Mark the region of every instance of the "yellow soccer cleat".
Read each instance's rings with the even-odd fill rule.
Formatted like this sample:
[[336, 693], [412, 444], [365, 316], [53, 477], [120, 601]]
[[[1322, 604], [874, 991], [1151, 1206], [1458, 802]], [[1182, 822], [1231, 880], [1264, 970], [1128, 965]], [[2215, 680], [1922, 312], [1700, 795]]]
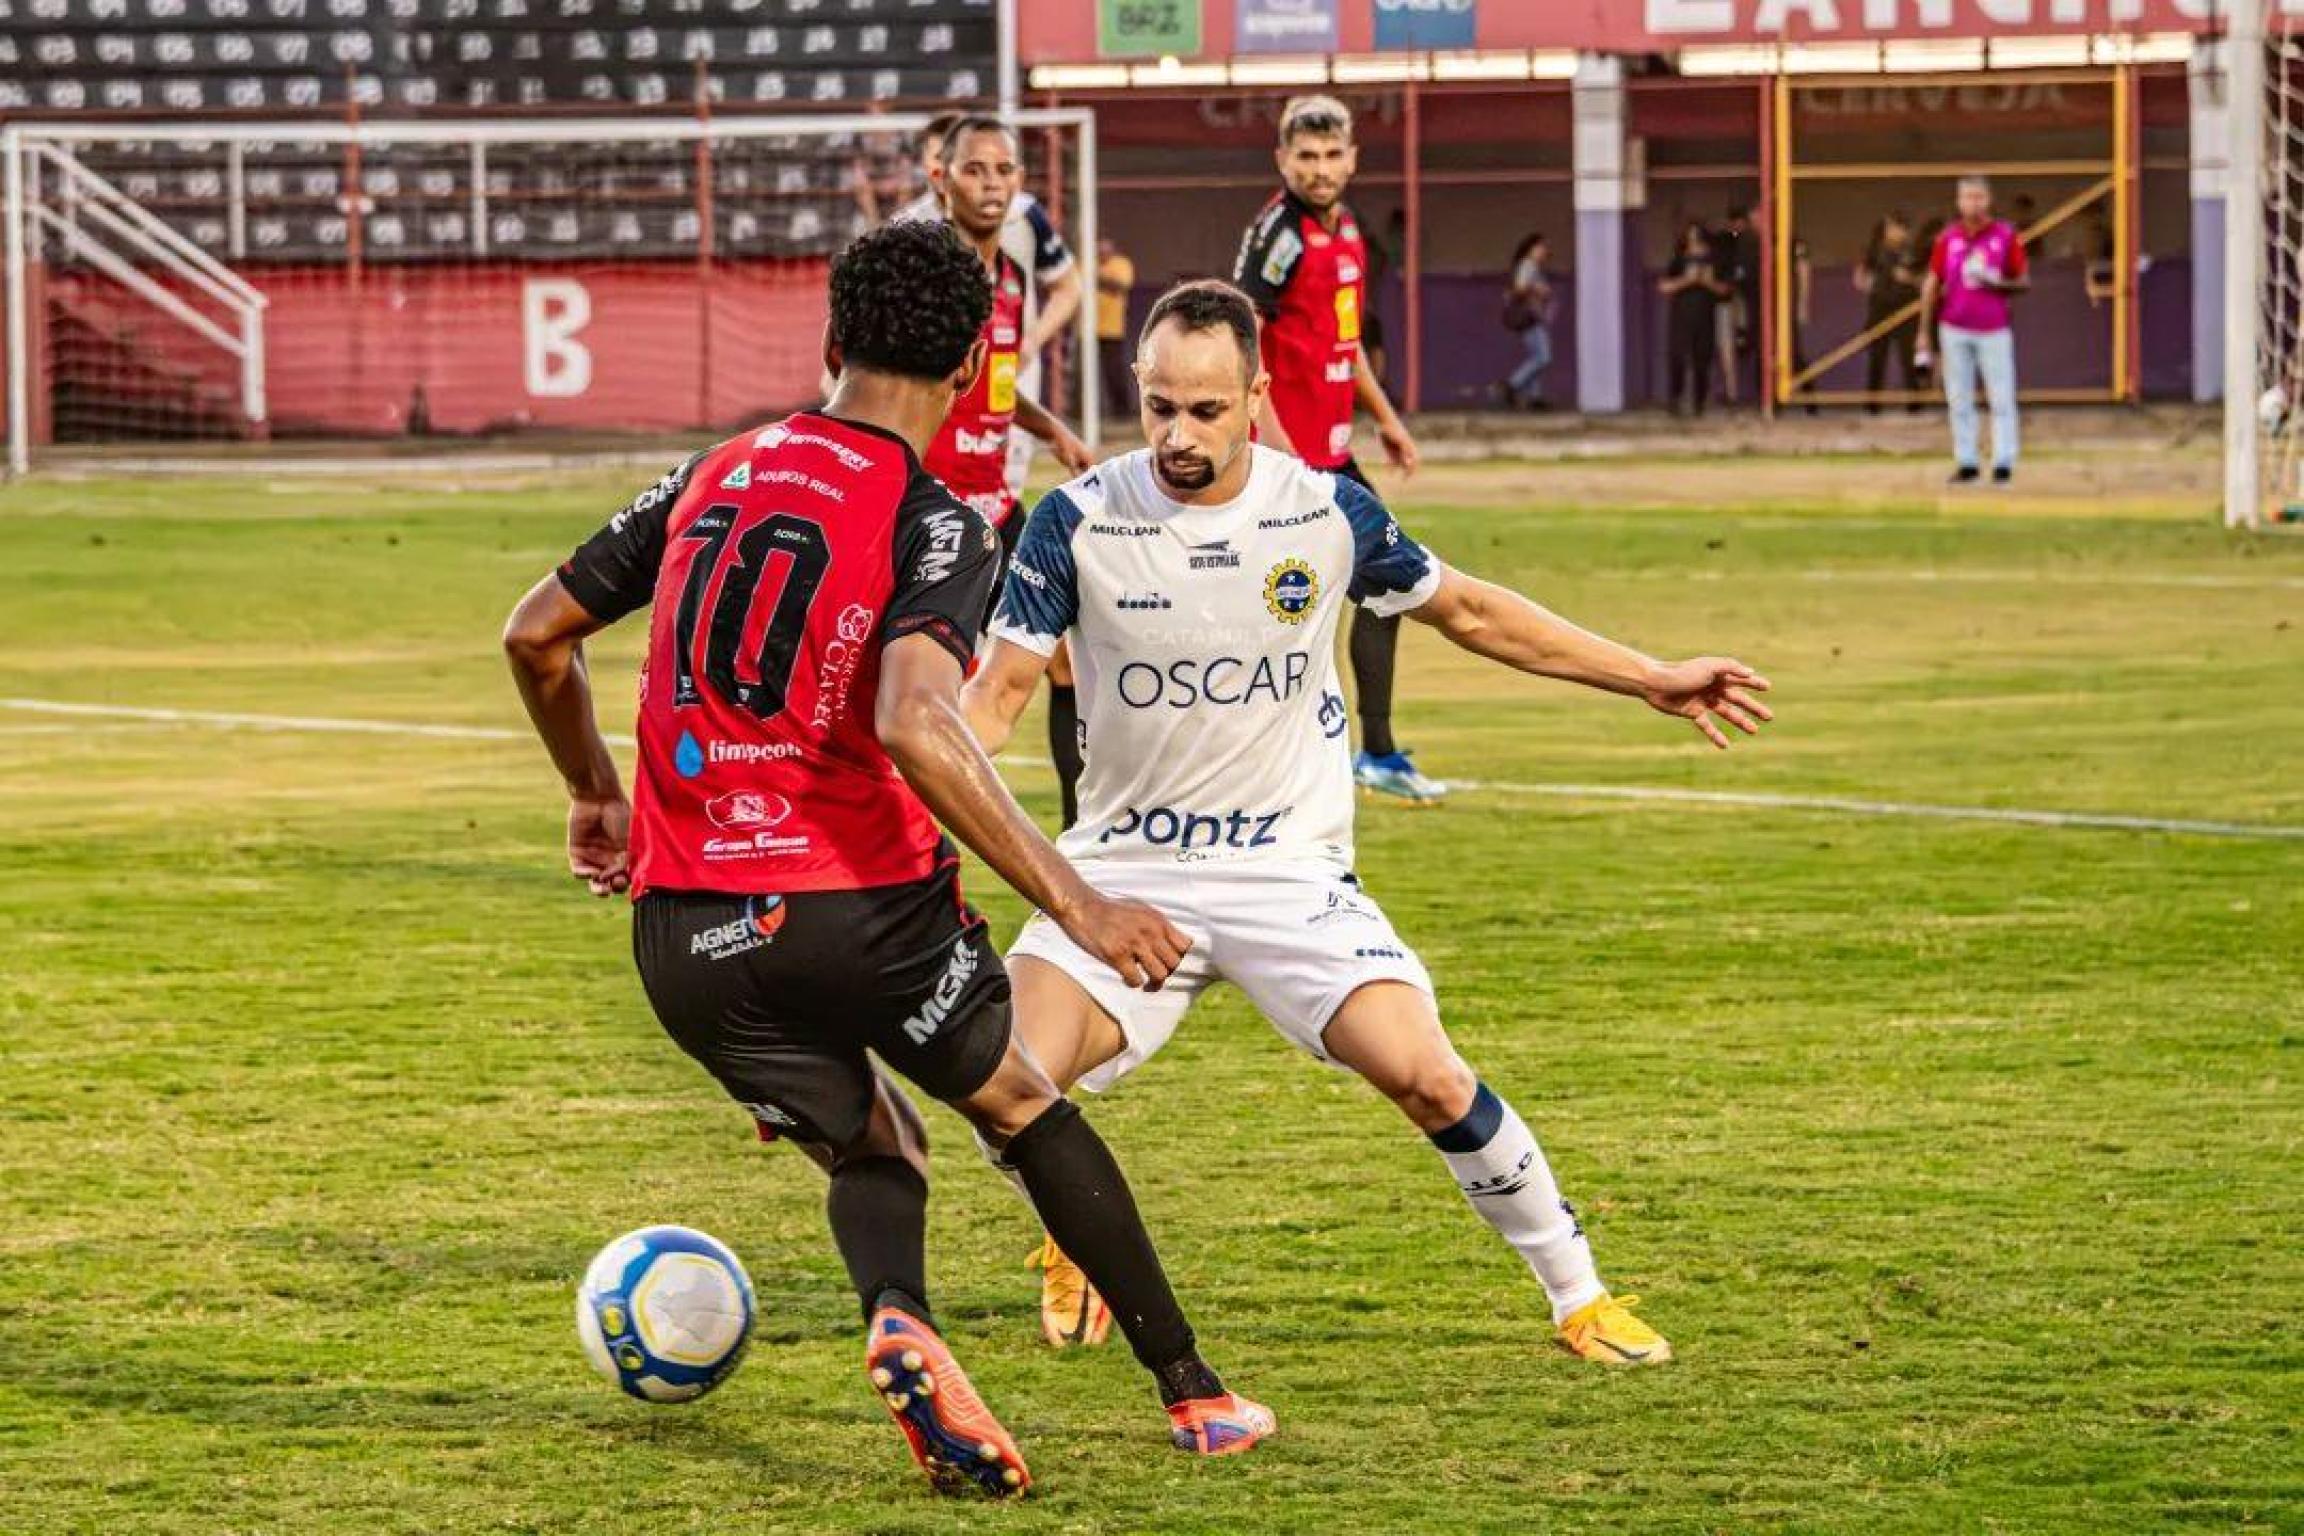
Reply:
[[1582, 1358], [1612, 1365], [1657, 1365], [1672, 1359], [1672, 1350], [1667, 1340], [1630, 1310], [1640, 1300], [1637, 1296], [1616, 1297], [1605, 1294], [1572, 1314], [1558, 1326], [1557, 1338], [1563, 1347]]
[[1051, 1347], [1062, 1348], [1071, 1345], [1099, 1345], [1106, 1340], [1113, 1320], [1111, 1310], [1080, 1268], [1048, 1236], [1028, 1263], [1042, 1272], [1041, 1323], [1044, 1336]]

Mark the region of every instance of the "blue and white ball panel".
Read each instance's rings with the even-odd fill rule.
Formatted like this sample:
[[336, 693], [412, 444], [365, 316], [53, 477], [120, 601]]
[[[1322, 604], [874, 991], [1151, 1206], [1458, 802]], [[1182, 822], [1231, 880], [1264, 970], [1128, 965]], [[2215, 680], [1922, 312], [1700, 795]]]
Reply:
[[709, 1235], [680, 1226], [657, 1226], [629, 1233], [606, 1246], [594, 1259], [580, 1284], [576, 1301], [577, 1330], [586, 1355], [596, 1371], [630, 1395], [652, 1402], [682, 1402], [704, 1395], [732, 1373], [742, 1359], [756, 1313], [752, 1284], [734, 1253]]

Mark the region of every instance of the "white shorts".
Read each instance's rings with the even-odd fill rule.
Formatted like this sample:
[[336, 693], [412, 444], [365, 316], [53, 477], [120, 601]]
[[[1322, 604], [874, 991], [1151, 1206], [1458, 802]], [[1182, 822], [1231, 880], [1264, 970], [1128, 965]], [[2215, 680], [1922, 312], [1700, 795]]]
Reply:
[[1140, 900], [1162, 911], [1194, 945], [1162, 989], [1154, 994], [1128, 987], [1114, 970], [1080, 948], [1043, 914], [1034, 914], [1008, 953], [1010, 959], [1028, 956], [1050, 963], [1078, 983], [1120, 1026], [1126, 1043], [1122, 1052], [1081, 1079], [1081, 1086], [1101, 1093], [1153, 1056], [1174, 1033], [1192, 1002], [1214, 981], [1234, 983], [1286, 1039], [1323, 1061], [1322, 1035], [1349, 994], [1373, 981], [1399, 981], [1434, 994], [1428, 970], [1354, 878], [1323, 864], [1242, 862], [1182, 865], [1091, 861], [1079, 864], [1088, 883], [1109, 896]]

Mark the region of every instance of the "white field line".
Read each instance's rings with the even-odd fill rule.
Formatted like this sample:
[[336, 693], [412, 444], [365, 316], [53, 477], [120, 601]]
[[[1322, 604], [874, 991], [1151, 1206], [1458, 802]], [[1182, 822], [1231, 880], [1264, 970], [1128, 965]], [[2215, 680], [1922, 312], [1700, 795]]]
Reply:
[[[2029, 809], [1901, 802], [1841, 797], [1640, 786], [1457, 780], [1454, 789], [1572, 799], [1594, 799], [1812, 812], [1853, 816], [1979, 822], [2049, 828], [2152, 832], [2253, 840], [2304, 840], [2304, 826]], [[104, 705], [0, 696], [0, 708], [39, 714], [230, 728], [508, 742], [533, 740], [531, 732], [516, 728]], [[1005, 766], [1040, 769], [1052, 767], [1043, 760], [1003, 756]], [[608, 736], [611, 745], [632, 747], [630, 736]]]

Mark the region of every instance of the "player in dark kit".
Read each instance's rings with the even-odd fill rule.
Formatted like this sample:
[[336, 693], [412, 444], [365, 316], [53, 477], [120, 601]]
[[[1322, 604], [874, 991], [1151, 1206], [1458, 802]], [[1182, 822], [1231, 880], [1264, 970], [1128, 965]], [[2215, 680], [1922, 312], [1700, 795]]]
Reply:
[[[1236, 261], [1234, 283], [1255, 302], [1263, 321], [1260, 343], [1263, 365], [1272, 378], [1268, 406], [1256, 424], [1263, 441], [1300, 457], [1314, 469], [1338, 473], [1374, 492], [1350, 451], [1355, 405], [1369, 409], [1389, 460], [1409, 474], [1417, 467], [1418, 449], [1371, 368], [1361, 339], [1367, 316], [1368, 250], [1344, 195], [1357, 165], [1350, 110], [1330, 96], [1291, 99], [1281, 114], [1277, 162], [1284, 185], [1249, 225]], [[1446, 786], [1422, 774], [1392, 736], [1391, 714], [1399, 619], [1357, 609], [1348, 638], [1362, 742], [1353, 767], [1361, 788], [1425, 804], [1445, 797]]]
[[[569, 868], [598, 895], [632, 892], [635, 954], [649, 1000], [667, 1032], [754, 1115], [764, 1139], [790, 1139], [829, 1173], [828, 1221], [868, 1319], [867, 1372], [939, 1489], [1019, 1493], [1030, 1479], [1013, 1440], [982, 1404], [934, 1328], [925, 1278], [926, 1128], [866, 1051], [952, 1106], [1018, 1170], [1047, 1227], [1095, 1280], [1161, 1391], [1176, 1444], [1206, 1453], [1246, 1449], [1273, 1428], [1268, 1410], [1228, 1393], [1203, 1361], [1111, 1152], [1012, 1037], [1009, 981], [982, 919], [966, 905], [939, 821], [1077, 941], [1150, 990], [1172, 973], [1190, 942], [1151, 907], [1102, 898], [1061, 858], [1012, 799], [968, 730], [957, 697], [1000, 563], [991, 528], [922, 469], [919, 454], [982, 366], [991, 296], [981, 263], [942, 226], [900, 222], [859, 239], [834, 264], [825, 362], [837, 382], [828, 404], [705, 450], [645, 492], [525, 596], [504, 639], [527, 709], [567, 784]], [[641, 690], [637, 790], [628, 804], [595, 718], [583, 640], [653, 601]]]

